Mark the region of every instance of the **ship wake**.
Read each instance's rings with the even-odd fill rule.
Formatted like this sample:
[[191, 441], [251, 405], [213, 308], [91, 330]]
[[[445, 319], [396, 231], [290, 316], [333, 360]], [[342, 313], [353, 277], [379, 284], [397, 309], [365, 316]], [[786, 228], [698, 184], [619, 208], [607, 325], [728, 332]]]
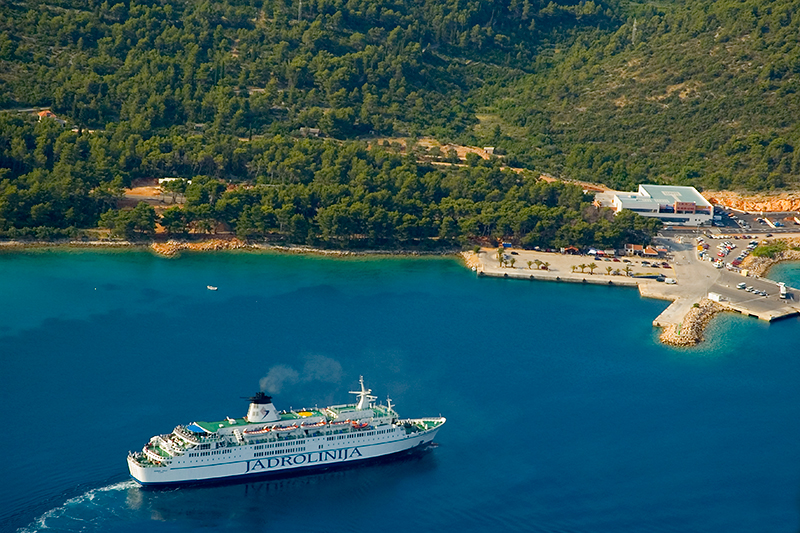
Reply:
[[[120, 492], [138, 488], [137, 484], [131, 480], [127, 480], [98, 488], [92, 489], [80, 495], [68, 499], [61, 505], [45, 512], [28, 526], [18, 530], [18, 533], [33, 533], [43, 531], [51, 531], [65, 532], [94, 530], [93, 524], [98, 522], [105, 522], [109, 511], [113, 513], [114, 502], [118, 500]], [[101, 527], [99, 523], [96, 526]]]

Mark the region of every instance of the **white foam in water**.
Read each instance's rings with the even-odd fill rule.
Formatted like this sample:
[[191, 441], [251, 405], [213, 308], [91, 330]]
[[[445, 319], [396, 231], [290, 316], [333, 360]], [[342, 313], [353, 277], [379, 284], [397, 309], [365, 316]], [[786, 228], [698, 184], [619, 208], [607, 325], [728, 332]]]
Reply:
[[86, 517], [74, 516], [69, 513], [78, 509], [81, 504], [92, 502], [90, 507], [100, 507], [93, 503], [97, 495], [106, 492], [127, 490], [138, 485], [132, 480], [121, 482], [90, 490], [83, 494], [69, 499], [61, 505], [46, 512], [36, 519], [31, 525], [19, 529], [17, 533], [33, 533], [45, 530], [52, 531], [64, 531], [85, 530]]

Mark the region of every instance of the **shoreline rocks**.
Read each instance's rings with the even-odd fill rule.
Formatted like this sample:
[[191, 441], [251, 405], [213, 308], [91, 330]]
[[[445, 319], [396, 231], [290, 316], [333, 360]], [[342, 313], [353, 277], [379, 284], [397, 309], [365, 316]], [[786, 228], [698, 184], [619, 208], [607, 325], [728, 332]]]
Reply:
[[170, 240], [165, 242], [136, 242], [123, 240], [67, 241], [0, 241], [0, 250], [7, 250], [45, 248], [135, 248], [148, 249], [160, 256], [171, 257], [178, 256], [180, 251], [204, 252], [226, 251], [243, 249], [257, 251], [300, 254], [308, 254], [335, 257], [395, 256], [410, 257], [435, 256], [456, 256], [461, 252], [457, 249], [430, 250], [379, 250], [350, 250], [315, 248], [311, 246], [252, 243], [236, 238], [218, 238], [195, 241]]
[[792, 238], [780, 238], [770, 240], [772, 243], [781, 241], [786, 242], [788, 248], [785, 250], [776, 254], [774, 258], [749, 256], [742, 263], [741, 268], [748, 269], [751, 274], [755, 276], [764, 277], [772, 266], [785, 261], [800, 261], [800, 250], [795, 250], [790, 247], [800, 247], [800, 239]]
[[659, 336], [659, 340], [664, 344], [677, 347], [682, 347], [695, 346], [703, 340], [703, 333], [708, 324], [714, 316], [720, 312], [725, 310], [725, 307], [704, 297], [698, 302], [697, 307], [692, 307], [680, 324], [670, 324], [665, 327]]
[[197, 242], [176, 241], [171, 240], [164, 243], [154, 242], [150, 244], [151, 250], [160, 255], [167, 256], [175, 256], [181, 251], [185, 250], [197, 252], [201, 252], [231, 250], [249, 248], [255, 247], [239, 239], [211, 239]]
[[481, 270], [481, 262], [478, 254], [473, 251], [462, 251], [459, 255], [463, 258], [468, 268], [477, 270]]

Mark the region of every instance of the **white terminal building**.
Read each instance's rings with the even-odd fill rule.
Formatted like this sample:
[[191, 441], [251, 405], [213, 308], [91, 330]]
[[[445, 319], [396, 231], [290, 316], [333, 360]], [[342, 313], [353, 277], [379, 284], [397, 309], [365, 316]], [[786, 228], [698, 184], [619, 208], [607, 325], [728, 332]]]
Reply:
[[618, 213], [625, 208], [635, 212], [642, 216], [659, 218], [664, 224], [690, 226], [711, 225], [713, 218], [714, 208], [694, 187], [686, 186], [674, 186], [646, 185], [639, 185], [639, 192], [617, 192], [611, 191], [596, 195], [596, 204], [605, 207], [612, 207]]

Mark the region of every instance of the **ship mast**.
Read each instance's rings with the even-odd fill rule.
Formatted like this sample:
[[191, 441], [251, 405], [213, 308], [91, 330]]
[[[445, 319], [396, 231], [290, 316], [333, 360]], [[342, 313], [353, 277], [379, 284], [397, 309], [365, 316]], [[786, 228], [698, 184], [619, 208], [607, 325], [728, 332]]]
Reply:
[[360, 376], [360, 391], [350, 391], [351, 394], [357, 395], [359, 399], [355, 408], [361, 410], [369, 408], [369, 404], [378, 398], [370, 395], [372, 389], [365, 389], [364, 383], [363, 376]]

